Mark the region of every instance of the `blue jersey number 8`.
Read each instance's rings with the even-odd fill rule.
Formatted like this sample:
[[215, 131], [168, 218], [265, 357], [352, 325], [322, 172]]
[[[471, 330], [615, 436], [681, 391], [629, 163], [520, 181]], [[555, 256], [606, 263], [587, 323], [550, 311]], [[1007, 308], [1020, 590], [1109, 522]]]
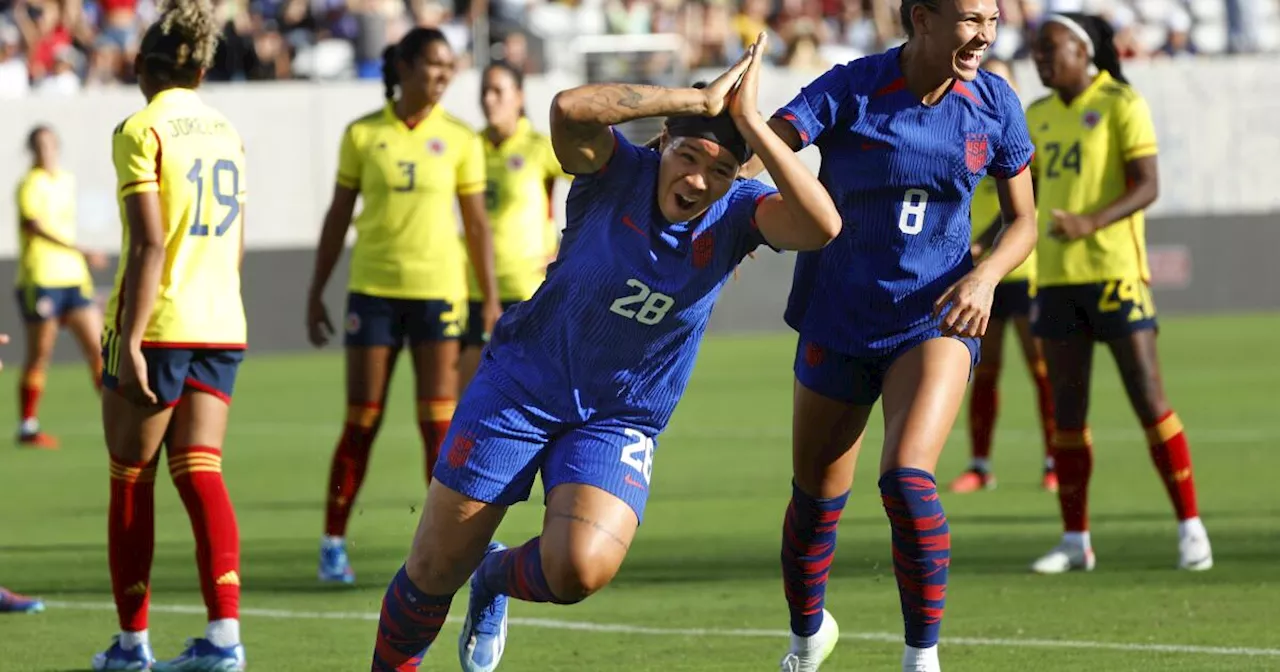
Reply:
[[[229, 210], [221, 222], [214, 230], [214, 236], [223, 236], [240, 214], [239, 193], [239, 169], [233, 161], [221, 159], [215, 163], [211, 172], [215, 201]], [[196, 194], [196, 202], [189, 234], [193, 236], [209, 236], [209, 224], [202, 224], [204, 184], [203, 163], [202, 159], [196, 159], [186, 178], [195, 184]], [[229, 179], [222, 179], [229, 172]], [[223, 188], [229, 185], [229, 190]]]

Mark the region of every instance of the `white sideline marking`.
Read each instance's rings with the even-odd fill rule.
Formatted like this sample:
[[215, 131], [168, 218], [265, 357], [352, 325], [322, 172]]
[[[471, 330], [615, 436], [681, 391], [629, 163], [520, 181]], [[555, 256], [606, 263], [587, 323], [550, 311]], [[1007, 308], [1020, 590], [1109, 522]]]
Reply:
[[[1020, 638], [945, 637], [942, 644], [952, 646], [988, 646], [1018, 648], [1057, 648], [1152, 653], [1195, 654], [1219, 656], [1280, 657], [1280, 649], [1110, 642]], [[786, 638], [790, 634], [783, 630], [743, 629], [689, 629], [646, 627], [623, 624], [610, 624], [535, 618], [509, 618], [511, 625], [560, 630], [661, 636], [665, 637]], [[333, 620], [378, 621], [378, 614], [355, 612], [321, 612], [246, 608], [239, 611], [242, 616], [287, 620]], [[89, 611], [114, 611], [115, 605], [108, 603], [45, 601], [48, 608]], [[903, 636], [893, 633], [857, 632], [841, 632], [841, 637], [847, 640], [900, 643]], [[161, 613], [205, 615], [205, 606], [187, 605], [151, 605], [151, 611]]]

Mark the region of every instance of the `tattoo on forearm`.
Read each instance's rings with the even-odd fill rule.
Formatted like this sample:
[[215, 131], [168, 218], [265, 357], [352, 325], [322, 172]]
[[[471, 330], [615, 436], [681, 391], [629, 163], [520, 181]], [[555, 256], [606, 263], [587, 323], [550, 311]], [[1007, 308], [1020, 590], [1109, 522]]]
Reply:
[[548, 512], [548, 518], [561, 518], [587, 525], [604, 534], [619, 545], [624, 549], [629, 549], [629, 544], [613, 531], [598, 522], [572, 513]]
[[657, 86], [625, 84], [599, 84], [587, 86], [572, 93], [565, 108], [564, 128], [575, 136], [590, 136], [598, 132], [600, 127], [617, 124], [643, 117], [676, 114], [697, 113], [693, 103], [683, 104], [673, 99], [672, 90]]

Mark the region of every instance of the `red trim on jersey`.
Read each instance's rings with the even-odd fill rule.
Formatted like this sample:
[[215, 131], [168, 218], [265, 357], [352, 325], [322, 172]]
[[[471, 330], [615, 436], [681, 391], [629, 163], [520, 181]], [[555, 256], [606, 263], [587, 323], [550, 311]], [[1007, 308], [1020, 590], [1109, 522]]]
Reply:
[[143, 341], [141, 345], [146, 348], [167, 349], [204, 349], [227, 350], [247, 350], [247, 344], [243, 343], [224, 343], [202, 342], [167, 342]]
[[957, 80], [952, 87], [952, 92], [967, 98], [981, 106], [982, 102], [974, 92], [969, 88], [965, 82]]
[[231, 400], [230, 395], [199, 381], [187, 377], [184, 381], [184, 386], [191, 388], [197, 391], [209, 394], [219, 399], [230, 406]]
[[904, 77], [899, 77], [891, 82], [886, 86], [875, 92], [873, 97], [877, 97], [891, 94], [906, 89], [906, 82]]
[[157, 183], [158, 185], [159, 179], [150, 179], [148, 180], [141, 180], [128, 183], [120, 188], [122, 192], [130, 188], [140, 185], [146, 184]]
[[761, 194], [760, 196], [756, 197], [750, 222], [751, 228], [758, 230], [758, 224], [756, 220], [756, 211], [759, 208], [760, 204], [774, 194]]
[[159, 185], [162, 172], [162, 145], [159, 134], [154, 127], [149, 127], [148, 129], [154, 137], [157, 144], [155, 163], [156, 183]]
[[635, 224], [629, 216], [624, 214], [621, 219], [622, 224], [626, 226], [636, 232], [642, 235], [646, 235], [644, 231]]
[[799, 127], [798, 120], [794, 114], [789, 113], [785, 113], [778, 116], [792, 125], [798, 133], [803, 143], [807, 145], [810, 141], [809, 134]]
[[990, 174], [999, 179], [1011, 179], [1019, 175], [1029, 169], [1034, 158], [1035, 154], [1033, 153], [1023, 165], [1019, 168], [1006, 176], [994, 173]]

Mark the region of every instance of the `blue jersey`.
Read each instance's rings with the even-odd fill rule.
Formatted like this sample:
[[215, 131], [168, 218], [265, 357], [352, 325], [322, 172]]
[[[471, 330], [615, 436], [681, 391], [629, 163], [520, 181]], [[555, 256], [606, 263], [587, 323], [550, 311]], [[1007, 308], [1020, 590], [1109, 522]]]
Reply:
[[485, 365], [498, 368], [500, 385], [516, 384], [525, 395], [544, 400], [543, 411], [565, 421], [622, 418], [658, 432], [665, 426], [690, 377], [698, 349], [719, 291], [742, 259], [765, 241], [753, 222], [757, 203], [776, 190], [755, 180], [740, 180], [698, 220], [672, 224], [661, 215], [656, 196], [660, 153], [633, 145], [615, 131], [616, 147], [607, 165], [596, 174], [575, 176], [566, 203], [566, 225], [558, 257], [533, 297], [503, 315], [485, 352]]
[[837, 66], [818, 78], [775, 115], [793, 123], [805, 145], [816, 144], [822, 154], [819, 178], [833, 198], [844, 222], [839, 236], [823, 249], [799, 254], [785, 320], [811, 342], [849, 355], [872, 356], [888, 353], [901, 344], [936, 329], [938, 321], [931, 316], [934, 303], [944, 290], [970, 270], [970, 200], [977, 184], [985, 174], [1009, 178], [1028, 166], [1033, 151], [1020, 101], [1005, 80], [982, 70], [974, 83], [957, 82], [938, 104], [927, 107], [907, 89], [899, 64], [900, 48]]

